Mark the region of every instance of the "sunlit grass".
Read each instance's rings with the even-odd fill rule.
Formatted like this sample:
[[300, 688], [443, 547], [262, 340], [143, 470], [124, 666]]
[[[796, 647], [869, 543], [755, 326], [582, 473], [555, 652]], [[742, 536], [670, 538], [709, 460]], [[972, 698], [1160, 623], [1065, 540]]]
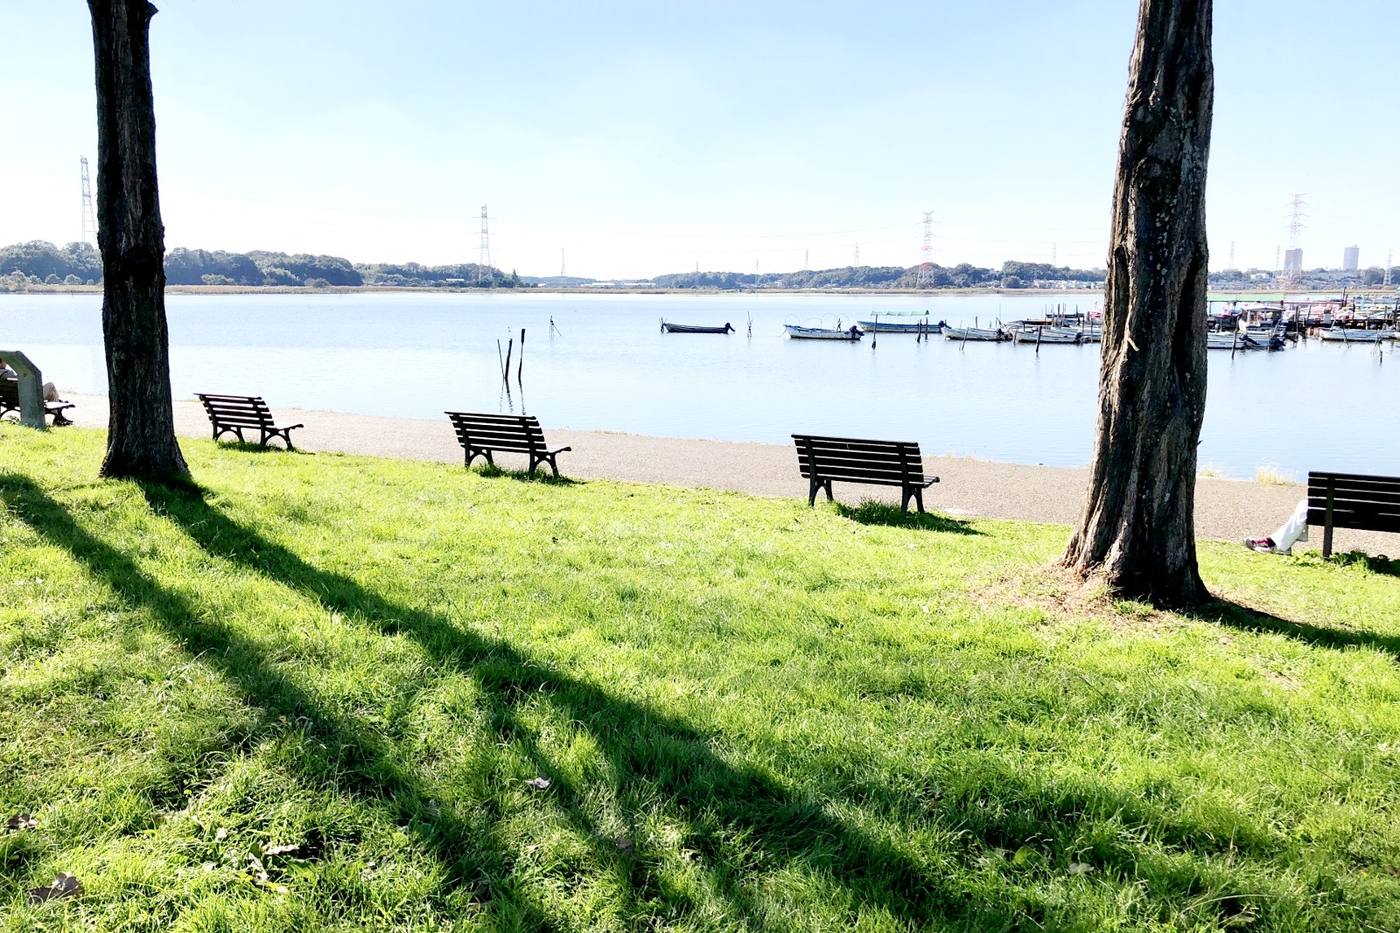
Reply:
[[[666, 929], [1400, 929], [1400, 672], [1400, 582], [1389, 563], [1270, 557], [1204, 543], [1203, 575], [1228, 601], [1195, 616], [1159, 613], [1137, 603], [1067, 599], [1043, 568], [1065, 544], [1063, 527], [902, 515], [874, 504], [849, 509], [702, 491], [597, 482], [553, 484], [421, 463], [185, 446], [203, 495], [96, 480], [101, 434], [0, 428], [0, 819], [32, 813], [36, 825], [0, 833], [0, 928], [270, 930], [455, 928]], [[65, 871], [81, 880], [82, 895], [30, 907], [25, 894]]]

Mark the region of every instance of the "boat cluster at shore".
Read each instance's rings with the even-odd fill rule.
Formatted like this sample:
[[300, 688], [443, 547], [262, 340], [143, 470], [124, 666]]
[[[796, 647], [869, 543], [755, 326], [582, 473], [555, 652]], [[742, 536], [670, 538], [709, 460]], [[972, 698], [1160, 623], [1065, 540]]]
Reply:
[[[1301, 339], [1317, 338], [1326, 342], [1380, 344], [1385, 341], [1400, 341], [1400, 304], [1343, 299], [1324, 302], [1213, 306], [1208, 313], [1207, 349], [1236, 351], [1282, 350]], [[949, 325], [945, 320], [933, 321], [926, 310], [920, 316], [904, 312], [873, 316], [847, 327], [817, 327], [794, 324], [784, 324], [788, 338], [804, 340], [858, 342], [868, 334], [907, 334], [920, 340], [939, 335], [950, 341], [1062, 345], [1098, 344], [1102, 339], [1102, 311], [1097, 309], [1084, 313], [1057, 308], [1047, 310], [1045, 316], [982, 327], [977, 320], [971, 327]], [[663, 333], [735, 333], [733, 326], [678, 324], [662, 321]]]

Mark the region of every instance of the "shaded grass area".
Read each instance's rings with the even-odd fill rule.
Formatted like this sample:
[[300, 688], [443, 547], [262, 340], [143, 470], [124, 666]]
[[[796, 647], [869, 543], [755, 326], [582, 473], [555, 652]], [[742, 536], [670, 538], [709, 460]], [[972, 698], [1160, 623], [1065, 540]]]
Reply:
[[[923, 929], [1397, 929], [1400, 925], [1400, 835], [1394, 815], [1400, 766], [1400, 581], [1365, 564], [1282, 559], [1206, 544], [1203, 573], [1224, 601], [1189, 618], [1124, 603], [1060, 612], [1025, 585], [1064, 543], [1063, 528], [853, 509], [625, 484], [527, 482], [432, 464], [185, 447], [202, 490], [95, 482], [101, 434], [0, 431], [0, 817], [32, 813], [36, 826], [0, 834], [0, 929]], [[81, 879], [82, 896], [29, 907], [24, 894], [65, 871]]]

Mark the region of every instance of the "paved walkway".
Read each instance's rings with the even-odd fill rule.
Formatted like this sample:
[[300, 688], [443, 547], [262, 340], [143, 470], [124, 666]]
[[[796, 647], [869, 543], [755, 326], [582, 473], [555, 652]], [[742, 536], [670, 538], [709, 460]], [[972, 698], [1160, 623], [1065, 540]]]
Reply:
[[[552, 429], [546, 425], [550, 445], [574, 448], [560, 457], [562, 471], [570, 476], [721, 489], [770, 496], [805, 498], [806, 482], [798, 475], [794, 450], [785, 445], [649, 437], [629, 434]], [[959, 458], [930, 457], [925, 468], [942, 480], [925, 495], [928, 507], [953, 514], [1068, 524], [1078, 519], [1088, 481], [1087, 470], [1009, 464]], [[273, 410], [280, 423], [306, 423], [293, 435], [300, 449], [458, 463], [463, 457], [448, 421], [382, 417], [280, 408]], [[1200, 536], [1235, 541], [1272, 532], [1290, 513], [1304, 493], [1295, 485], [1271, 485], [1203, 477], [1197, 483], [1197, 529]], [[1354, 548], [1389, 554], [1400, 552], [1400, 536], [1338, 531], [1334, 544], [1339, 551]], [[174, 403], [177, 434], [208, 438], [209, 423], [197, 400]], [[72, 414], [78, 425], [106, 428], [106, 397], [69, 395], [78, 407]], [[899, 499], [885, 489], [836, 485], [837, 499], [852, 502], [865, 498]], [[497, 462], [511, 467], [511, 457], [502, 455]]]

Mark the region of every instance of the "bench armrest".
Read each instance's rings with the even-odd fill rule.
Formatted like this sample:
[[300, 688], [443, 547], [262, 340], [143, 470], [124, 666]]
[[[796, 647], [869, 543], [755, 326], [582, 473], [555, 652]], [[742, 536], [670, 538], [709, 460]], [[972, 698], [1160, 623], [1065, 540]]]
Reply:
[[299, 424], [290, 425], [286, 427], [279, 430], [289, 431], [296, 429], [303, 428], [305, 424], [297, 423]]
[[552, 456], [556, 455], [559, 453], [564, 452], [568, 452], [572, 450], [571, 446], [564, 446], [548, 453]]

